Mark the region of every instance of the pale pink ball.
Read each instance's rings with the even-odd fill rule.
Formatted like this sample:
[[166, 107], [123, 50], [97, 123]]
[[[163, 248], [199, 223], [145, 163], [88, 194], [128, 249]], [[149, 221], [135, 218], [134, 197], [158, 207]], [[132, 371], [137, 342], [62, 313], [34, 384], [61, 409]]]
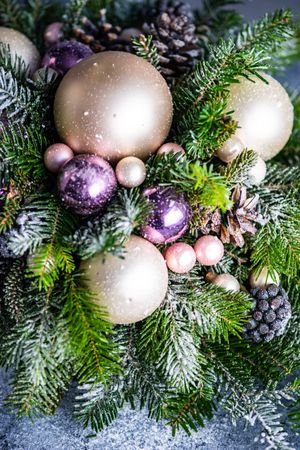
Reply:
[[204, 236], [198, 239], [195, 244], [194, 248], [196, 255], [196, 257], [199, 263], [205, 266], [210, 266], [215, 265], [220, 262], [223, 257], [224, 253], [224, 247], [222, 242], [215, 236], [209, 236]]
[[165, 257], [168, 268], [172, 271], [176, 273], [183, 274], [189, 272], [194, 266], [196, 262], [196, 255], [194, 249], [190, 245], [183, 243], [176, 243], [167, 249], [165, 253]]
[[165, 144], [161, 146], [157, 152], [157, 155], [169, 154], [171, 152], [185, 154], [185, 152], [183, 148], [179, 145], [175, 143], [165, 143]]

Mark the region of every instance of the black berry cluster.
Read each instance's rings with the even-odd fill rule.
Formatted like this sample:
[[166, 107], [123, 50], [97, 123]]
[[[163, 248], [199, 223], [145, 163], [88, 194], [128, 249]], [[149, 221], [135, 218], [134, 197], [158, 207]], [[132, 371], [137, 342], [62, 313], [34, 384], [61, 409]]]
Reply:
[[250, 292], [254, 299], [252, 314], [252, 317], [246, 325], [244, 334], [245, 338], [252, 340], [256, 343], [263, 342], [269, 342], [276, 336], [282, 335], [291, 316], [291, 308], [286, 291], [281, 287], [279, 287], [274, 284], [270, 284], [265, 289], [257, 288], [251, 290]]

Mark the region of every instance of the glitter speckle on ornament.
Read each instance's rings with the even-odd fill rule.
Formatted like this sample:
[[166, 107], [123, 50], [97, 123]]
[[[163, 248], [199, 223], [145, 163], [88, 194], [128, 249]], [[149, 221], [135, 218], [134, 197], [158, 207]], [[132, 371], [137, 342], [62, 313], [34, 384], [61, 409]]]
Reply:
[[259, 79], [255, 79], [255, 83], [245, 79], [241, 79], [239, 83], [233, 84], [230, 88], [230, 96], [228, 106], [228, 110], [234, 110], [233, 117], [238, 123], [240, 128], [237, 130], [237, 134], [244, 143], [246, 147], [255, 151], [265, 160], [269, 160], [278, 154], [283, 148], [291, 135], [294, 117], [293, 106], [287, 93], [278, 81], [266, 74], [262, 74], [269, 84]]
[[80, 215], [87, 215], [100, 212], [113, 195], [116, 189], [117, 184], [114, 172], [110, 165], [101, 157], [90, 155], [80, 155], [75, 157], [65, 164], [58, 175], [58, 190], [61, 198], [64, 203], [75, 212]]
[[173, 110], [171, 94], [165, 81], [158, 71], [149, 63], [143, 59], [129, 53], [114, 51], [109, 51], [96, 54], [82, 61], [71, 69], [63, 79], [57, 91], [54, 107], [54, 115], [57, 130], [62, 140], [73, 149], [75, 153], [89, 153], [101, 156], [108, 160], [116, 162], [127, 156], [135, 156], [144, 160], [155, 152], [165, 140], [171, 127]]
[[125, 247], [126, 253], [124, 259], [111, 255], [105, 256], [101, 254], [81, 263], [81, 268], [84, 272], [88, 288], [96, 294], [95, 301], [107, 310], [109, 321], [116, 324], [128, 324], [137, 322], [144, 319], [153, 313], [160, 305], [164, 299], [167, 291], [168, 281], [168, 271], [163, 257], [153, 244], [137, 236], [131, 236]]
[[142, 226], [141, 231], [142, 236], [151, 242], [158, 244], [174, 242], [182, 236], [187, 229], [190, 217], [190, 207], [186, 201], [183, 193], [179, 193], [173, 188], [154, 187], [156, 188], [149, 188], [144, 191], [144, 195], [148, 200], [152, 208], [146, 225]]

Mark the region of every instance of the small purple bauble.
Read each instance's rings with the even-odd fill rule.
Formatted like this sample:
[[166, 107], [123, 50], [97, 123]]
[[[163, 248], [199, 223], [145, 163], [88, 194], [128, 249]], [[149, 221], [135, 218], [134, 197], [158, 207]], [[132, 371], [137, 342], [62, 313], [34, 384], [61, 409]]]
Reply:
[[167, 188], [157, 187], [144, 190], [144, 195], [148, 200], [153, 208], [148, 219], [148, 223], [141, 228], [141, 233], [144, 238], [155, 244], [160, 244], [173, 242], [182, 236], [188, 227], [188, 223], [190, 218], [190, 207], [186, 201], [183, 193], [178, 193], [174, 188]]
[[82, 60], [92, 55], [93, 53], [91, 49], [87, 46], [79, 42], [75, 41], [65, 41], [55, 45], [50, 48], [44, 57], [42, 63], [42, 67], [49, 67], [55, 70], [62, 75], [63, 75], [71, 68]]
[[117, 185], [115, 174], [112, 168], [103, 158], [92, 155], [80, 155], [75, 157], [65, 164], [58, 175], [58, 190], [62, 201], [71, 209], [79, 215], [87, 216], [91, 214], [100, 212], [101, 210], [112, 197], [116, 189]]

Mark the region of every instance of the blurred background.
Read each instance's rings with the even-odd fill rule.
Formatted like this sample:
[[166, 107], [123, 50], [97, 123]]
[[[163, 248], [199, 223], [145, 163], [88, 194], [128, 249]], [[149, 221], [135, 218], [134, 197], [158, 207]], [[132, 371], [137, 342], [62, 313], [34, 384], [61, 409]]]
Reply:
[[[245, 430], [241, 424], [234, 428], [228, 419], [220, 411], [213, 421], [209, 422], [206, 428], [189, 437], [183, 432], [178, 433], [174, 439], [169, 429], [165, 426], [147, 418], [146, 412], [132, 411], [126, 406], [115, 423], [98, 436], [93, 438], [88, 437], [89, 431], [84, 429], [72, 419], [72, 402], [76, 391], [72, 388], [58, 412], [52, 417], [42, 418], [33, 423], [26, 419], [16, 420], [15, 416], [7, 411], [2, 403], [9, 390], [10, 375], [0, 370], [0, 450], [134, 450], [262, 450], [266, 448], [264, 444], [255, 438], [259, 432], [259, 427], [255, 424]], [[298, 16], [300, 12], [300, 0], [245, 0], [244, 4], [236, 6], [247, 20], [257, 19], [265, 13], [273, 11], [277, 8], [291, 8]], [[280, 76], [281, 82], [286, 82], [294, 88], [300, 88], [300, 63], [297, 63]], [[191, 4], [195, 7], [201, 5], [201, 0], [191, 0]], [[300, 439], [295, 442], [294, 438], [295, 448], [300, 449]]]

